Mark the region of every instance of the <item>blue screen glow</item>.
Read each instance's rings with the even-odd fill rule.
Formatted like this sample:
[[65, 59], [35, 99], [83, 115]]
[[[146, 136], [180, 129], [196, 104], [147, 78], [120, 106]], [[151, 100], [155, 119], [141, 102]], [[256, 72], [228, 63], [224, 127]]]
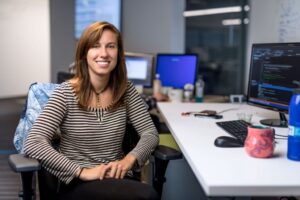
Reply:
[[160, 75], [160, 79], [162, 83], [162, 86], [167, 87], [179, 88], [183, 88], [185, 84], [189, 83], [194, 85], [195, 83], [197, 67], [197, 55], [191, 54], [158, 54], [157, 56], [156, 73]]

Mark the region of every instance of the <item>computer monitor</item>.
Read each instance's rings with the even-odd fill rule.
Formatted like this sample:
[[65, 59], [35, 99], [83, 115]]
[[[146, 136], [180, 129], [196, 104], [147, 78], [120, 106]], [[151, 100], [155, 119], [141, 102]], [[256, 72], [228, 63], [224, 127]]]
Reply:
[[135, 85], [141, 85], [144, 87], [148, 88], [152, 86], [153, 74], [153, 64], [154, 56], [151, 54], [138, 53], [126, 52], [125, 55], [125, 59], [128, 77], [129, 80]]
[[156, 74], [160, 74], [160, 78], [163, 87], [170, 87], [183, 89], [185, 84], [189, 83], [194, 85], [195, 83], [197, 71], [198, 56], [195, 54], [159, 54], [157, 55], [156, 66]]
[[260, 121], [263, 125], [282, 127], [287, 127], [287, 122], [284, 113], [288, 113], [290, 99], [293, 93], [293, 89], [298, 86], [292, 81], [299, 80], [300, 68], [300, 43], [266, 43], [264, 44], [253, 44], [252, 47], [251, 62], [250, 67], [249, 80], [247, 96], [247, 101], [249, 104], [277, 111], [278, 111], [281, 119], [265, 119]]

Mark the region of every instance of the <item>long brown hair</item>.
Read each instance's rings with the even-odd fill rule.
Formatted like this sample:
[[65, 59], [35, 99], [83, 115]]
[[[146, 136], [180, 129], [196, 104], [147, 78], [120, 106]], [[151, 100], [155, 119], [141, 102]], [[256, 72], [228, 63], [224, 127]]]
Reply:
[[109, 30], [115, 33], [117, 38], [118, 53], [118, 57], [117, 64], [110, 74], [110, 78], [108, 84], [112, 91], [112, 95], [113, 103], [111, 108], [115, 108], [119, 106], [123, 101], [123, 96], [126, 90], [127, 84], [127, 72], [125, 63], [124, 48], [122, 38], [120, 33], [117, 28], [111, 24], [107, 22], [95, 22], [86, 28], [82, 34], [77, 44], [75, 62], [75, 66], [76, 72], [72, 82], [76, 82], [73, 85], [75, 91], [78, 96], [78, 100], [79, 106], [86, 110], [89, 106], [89, 102], [93, 89], [93, 87], [90, 81], [90, 78], [88, 70], [87, 55], [88, 50], [100, 39], [104, 30]]

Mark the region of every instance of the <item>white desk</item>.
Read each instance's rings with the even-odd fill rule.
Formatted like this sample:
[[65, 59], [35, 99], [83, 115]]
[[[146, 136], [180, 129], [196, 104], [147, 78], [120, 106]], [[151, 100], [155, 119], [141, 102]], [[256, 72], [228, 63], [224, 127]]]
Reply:
[[[287, 148], [287, 140], [277, 140], [274, 157], [266, 159], [253, 158], [247, 155], [244, 148], [219, 148], [214, 146], [214, 141], [219, 135], [229, 135], [215, 124], [216, 121], [237, 120], [236, 113], [240, 112], [251, 113], [255, 113], [251, 122], [258, 123], [260, 119], [273, 117], [279, 118], [278, 113], [258, 108], [244, 104], [200, 103], [158, 103], [158, 108], [171, 132], [198, 180], [202, 186], [207, 196], [267, 196], [300, 195], [300, 162], [288, 160], [286, 156]], [[206, 109], [221, 111], [230, 108], [236, 108], [221, 114], [225, 117], [219, 120], [206, 118], [185, 117], [180, 115], [182, 112], [193, 111], [200, 111]], [[276, 128], [276, 133], [279, 134], [287, 135], [287, 128]]]

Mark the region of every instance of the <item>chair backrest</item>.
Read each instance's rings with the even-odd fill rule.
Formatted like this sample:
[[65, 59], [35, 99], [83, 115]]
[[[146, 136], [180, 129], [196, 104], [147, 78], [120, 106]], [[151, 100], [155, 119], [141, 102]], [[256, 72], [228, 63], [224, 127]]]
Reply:
[[26, 102], [22, 111], [20, 119], [16, 129], [13, 142], [16, 149], [19, 153], [23, 153], [23, 145], [32, 126], [36, 119], [47, 103], [49, 98], [54, 90], [59, 84], [47, 83], [34, 83], [30, 85]]
[[57, 73], [57, 83], [61, 83], [65, 81], [74, 77], [74, 74], [72, 73], [61, 71]]

